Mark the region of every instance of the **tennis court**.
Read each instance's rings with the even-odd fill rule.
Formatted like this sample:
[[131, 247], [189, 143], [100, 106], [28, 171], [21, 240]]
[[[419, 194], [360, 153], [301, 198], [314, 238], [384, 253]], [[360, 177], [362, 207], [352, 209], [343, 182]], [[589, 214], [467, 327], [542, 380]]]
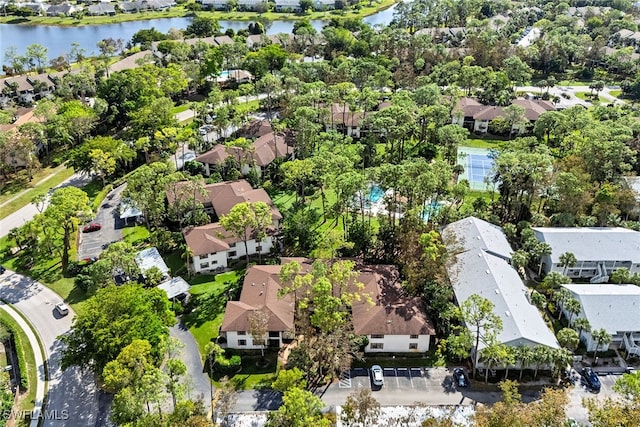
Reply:
[[492, 173], [493, 164], [493, 160], [490, 156], [490, 150], [481, 148], [459, 147], [458, 150], [458, 163], [464, 167], [464, 173], [459, 176], [459, 179], [468, 179], [471, 189], [476, 190], [485, 190], [486, 188], [485, 178], [490, 177]]

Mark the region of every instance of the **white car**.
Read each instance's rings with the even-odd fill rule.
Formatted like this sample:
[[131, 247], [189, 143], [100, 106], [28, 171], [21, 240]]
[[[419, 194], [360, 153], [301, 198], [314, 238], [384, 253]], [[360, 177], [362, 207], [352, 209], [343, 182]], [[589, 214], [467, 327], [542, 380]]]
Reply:
[[62, 302], [55, 305], [55, 309], [58, 313], [61, 316], [65, 316], [69, 314], [69, 310], [66, 304]]
[[382, 387], [384, 383], [383, 372], [382, 368], [378, 365], [373, 365], [371, 368], [371, 372], [373, 386]]

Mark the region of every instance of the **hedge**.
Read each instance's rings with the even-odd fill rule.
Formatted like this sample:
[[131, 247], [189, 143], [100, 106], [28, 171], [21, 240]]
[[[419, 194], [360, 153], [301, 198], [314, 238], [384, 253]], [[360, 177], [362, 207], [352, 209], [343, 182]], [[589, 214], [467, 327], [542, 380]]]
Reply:
[[0, 322], [8, 329], [11, 335], [18, 360], [18, 366], [20, 374], [20, 386], [22, 392], [28, 390], [29, 385], [25, 351], [22, 340], [21, 333], [23, 332], [13, 319], [0, 318]]

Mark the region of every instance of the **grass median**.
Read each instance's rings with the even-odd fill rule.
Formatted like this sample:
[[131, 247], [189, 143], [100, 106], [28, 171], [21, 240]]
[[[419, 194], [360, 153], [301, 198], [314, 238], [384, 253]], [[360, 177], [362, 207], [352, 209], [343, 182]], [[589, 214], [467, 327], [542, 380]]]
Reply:
[[46, 194], [48, 190], [60, 184], [73, 175], [74, 171], [72, 168], [67, 168], [64, 166], [60, 166], [52, 170], [53, 174], [50, 178], [41, 181], [34, 186], [25, 188], [23, 193], [17, 192], [18, 196], [14, 199], [10, 200], [15, 194], [0, 197], [0, 203], [3, 202], [2, 198], [9, 200], [7, 203], [0, 207], [0, 219], [4, 218], [21, 208], [29, 204], [33, 198], [39, 195]]

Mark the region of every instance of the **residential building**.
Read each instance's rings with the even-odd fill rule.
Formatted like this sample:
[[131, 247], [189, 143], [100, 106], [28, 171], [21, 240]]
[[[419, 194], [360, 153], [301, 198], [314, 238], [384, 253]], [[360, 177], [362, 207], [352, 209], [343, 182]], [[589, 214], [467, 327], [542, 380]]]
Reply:
[[83, 9], [74, 5], [68, 4], [60, 4], [58, 5], [52, 5], [47, 8], [46, 15], [49, 16], [59, 16], [61, 15], [66, 16], [70, 16], [77, 11]]
[[98, 4], [93, 4], [87, 7], [87, 14], [95, 16], [112, 15], [111, 16], [116, 14], [116, 11], [114, 5], [109, 3], [96, 3]]
[[[529, 300], [529, 293], [517, 271], [509, 264], [510, 254], [506, 237], [502, 236], [499, 228], [476, 218], [471, 217], [451, 224], [442, 231], [443, 240], [451, 257], [446, 267], [458, 305], [462, 303], [475, 294], [491, 301], [494, 306], [494, 312], [502, 321], [503, 326], [496, 338], [498, 342], [513, 347], [526, 346], [533, 347], [542, 345], [551, 348], [559, 347], [553, 332], [549, 329], [538, 309]], [[485, 343], [480, 342], [478, 350], [485, 348]]]
[[[603, 329], [612, 337], [611, 342], [606, 344], [601, 343], [598, 347], [598, 351], [604, 351], [608, 349], [624, 349], [628, 355], [640, 356], [640, 287], [629, 284], [569, 284], [563, 285], [581, 305], [580, 313], [575, 315], [574, 319], [583, 318], [588, 320], [592, 331]], [[580, 339], [585, 343], [587, 351], [595, 351], [598, 344], [589, 331], [582, 331]], [[566, 312], [567, 317], [573, 315]]]
[[[198, 272], [213, 271], [225, 268], [228, 264], [228, 260], [238, 259], [246, 255], [267, 254], [274, 244], [273, 237], [268, 233], [263, 240], [257, 240], [250, 230], [251, 239], [247, 241], [246, 251], [244, 242], [225, 230], [217, 221], [220, 216], [228, 214], [237, 203], [262, 201], [271, 207], [273, 223], [270, 228], [272, 232], [278, 229], [282, 216], [264, 189], [253, 189], [247, 181], [243, 180], [237, 181], [209, 184], [203, 186], [205, 195], [198, 193], [196, 197], [198, 201], [202, 202], [207, 212], [215, 218], [214, 222], [203, 226], [187, 228], [183, 232], [187, 245], [193, 253], [192, 265], [193, 271]], [[178, 183], [176, 187], [167, 190], [167, 198], [170, 204], [183, 197], [182, 191], [185, 183]]]
[[[21, 107], [16, 110], [15, 116], [15, 120], [13, 123], [0, 125], [0, 131], [6, 133], [8, 136], [12, 133], [18, 131], [19, 127], [27, 123], [41, 123], [45, 119], [34, 116], [34, 108], [29, 108]], [[24, 154], [13, 152], [5, 152], [4, 150], [0, 150], [0, 156], [4, 156], [3, 162], [10, 166], [13, 168], [22, 168], [28, 165]], [[33, 153], [35, 156], [39, 156], [44, 152], [45, 148], [44, 140], [36, 139], [38, 140], [33, 141], [35, 150]]]
[[[543, 271], [547, 273], [555, 271], [571, 278], [590, 279], [591, 283], [602, 283], [607, 282], [611, 273], [617, 269], [627, 269], [631, 274], [640, 272], [640, 232], [618, 227], [614, 228], [610, 227], [533, 227], [535, 235], [538, 241], [547, 243], [551, 248], [551, 254], [542, 257]], [[564, 266], [561, 261], [561, 255], [568, 253], [574, 254], [577, 261], [573, 266]]]
[[172, 300], [172, 301], [188, 299], [189, 296], [190, 286], [182, 277], [174, 277], [156, 286], [160, 289], [164, 290], [167, 294], [168, 299]]
[[328, 10], [334, 10], [335, 8], [335, 0], [314, 0], [314, 6], [315, 10], [319, 11]]
[[[474, 132], [483, 133], [487, 133], [489, 124], [493, 120], [499, 117], [504, 117], [504, 107], [498, 106], [490, 106], [484, 105], [472, 98], [465, 97], [460, 99], [452, 111], [452, 123], [457, 124]], [[513, 101], [511, 105], [518, 105], [524, 109], [524, 117], [527, 123], [513, 124], [511, 131], [515, 133], [525, 133], [530, 125], [536, 122], [539, 116], [546, 112], [555, 110], [555, 106], [551, 102], [542, 100], [518, 98]]]
[[431, 321], [427, 316], [421, 298], [408, 296], [402, 287], [399, 273], [396, 267], [387, 265], [361, 266], [356, 281], [365, 285], [359, 294], [369, 296], [355, 302], [352, 307], [352, 315], [354, 331], [357, 335], [366, 335], [369, 342], [365, 348], [366, 353], [384, 352], [400, 353], [425, 352], [430, 349], [430, 344], [435, 335], [435, 330]]
[[481, 250], [510, 262], [513, 250], [500, 227], [483, 220], [471, 216], [466, 218], [452, 223], [448, 225], [442, 230], [441, 235], [443, 240], [449, 249], [449, 253], [454, 254], [461, 253], [470, 250]]
[[[279, 292], [282, 288], [280, 276], [281, 265], [256, 265], [248, 268], [244, 279], [239, 301], [231, 301], [227, 302], [222, 324], [220, 329], [221, 335], [226, 338], [226, 344], [227, 348], [244, 349], [260, 349], [263, 345], [279, 349], [284, 344], [292, 341], [295, 335], [294, 311], [295, 307], [295, 300], [292, 294], [280, 296]], [[249, 331], [251, 329], [249, 320], [252, 314], [257, 311], [262, 311], [268, 315], [267, 333], [262, 342], [254, 342], [253, 338]]]
[[300, 0], [275, 0], [275, 12], [292, 12], [297, 13], [301, 12]]
[[632, 212], [636, 217], [640, 217], [640, 176], [630, 176], [626, 177], [623, 177], [623, 181], [625, 186], [633, 195], [636, 202]]
[[[396, 352], [400, 353], [425, 352], [430, 348], [430, 343], [435, 333], [432, 323], [427, 317], [420, 299], [407, 296], [401, 286], [397, 269], [393, 266], [378, 265], [359, 267], [359, 273], [354, 282], [364, 284], [364, 288], [359, 293], [364, 297], [352, 305], [354, 333], [368, 336], [369, 343], [365, 349], [366, 352]], [[258, 265], [249, 267], [245, 277], [239, 301], [228, 301], [220, 331], [227, 339], [227, 347], [239, 349], [259, 349], [261, 345], [255, 343], [249, 331], [249, 318], [253, 312], [261, 310], [269, 315], [269, 326], [265, 339], [268, 346], [278, 348], [294, 339], [295, 311], [295, 294], [290, 294], [279, 297], [279, 292], [283, 287], [280, 277], [281, 265]], [[296, 261], [301, 264], [301, 273], [306, 273], [310, 271], [312, 261], [304, 259], [285, 259], [281, 262]]]
[[223, 144], [218, 144], [211, 150], [195, 158], [195, 160], [203, 164], [205, 168], [205, 173], [207, 177], [212, 173], [216, 166], [222, 166], [229, 157], [234, 158], [240, 166], [240, 170], [243, 175], [247, 175], [253, 168], [261, 176], [265, 168], [277, 158], [287, 158], [292, 154], [293, 150], [285, 141], [285, 136], [274, 132], [270, 132], [261, 136], [251, 144], [251, 150], [246, 151], [239, 147], [228, 147]]
[[122, 59], [110, 65], [109, 68], [110, 72], [116, 72], [125, 70], [139, 68], [141, 64], [150, 63], [154, 63], [152, 52], [149, 50], [145, 50], [133, 54]]
[[266, 0], [238, 0], [238, 5], [237, 7], [238, 11], [256, 11], [260, 9], [268, 10], [268, 6]]
[[343, 133], [354, 138], [360, 138], [361, 134], [361, 121], [364, 117], [364, 112], [351, 112], [349, 105], [346, 103], [341, 104], [335, 103], [330, 106], [329, 117], [325, 122], [326, 131], [334, 131]]
[[200, 0], [202, 1], [197, 1], [202, 4], [203, 9], [219, 10], [230, 10], [229, 5], [229, 0]]

